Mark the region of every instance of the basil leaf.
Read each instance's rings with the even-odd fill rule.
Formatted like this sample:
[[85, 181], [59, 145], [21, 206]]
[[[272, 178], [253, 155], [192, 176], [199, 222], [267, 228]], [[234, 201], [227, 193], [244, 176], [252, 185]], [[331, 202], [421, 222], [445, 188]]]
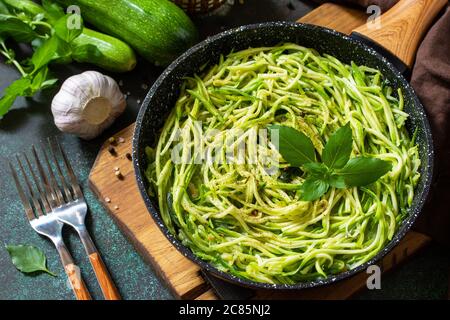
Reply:
[[315, 150], [313, 145], [310, 139], [304, 134], [291, 127], [276, 125], [272, 125], [269, 127], [272, 135], [278, 133], [279, 141], [279, 151], [284, 160], [285, 160], [293, 166], [299, 167], [306, 163], [315, 162]]
[[318, 179], [308, 177], [304, 182], [301, 187], [302, 194], [301, 196], [301, 200], [308, 201], [313, 201], [318, 199], [327, 192], [329, 188], [329, 184], [325, 181]]
[[0, 2], [0, 14], [6, 14], [4, 15], [10, 14], [10, 13], [6, 5], [1, 1]]
[[39, 70], [39, 71], [34, 77], [31, 84], [32, 95], [33, 95], [38, 91], [53, 86], [58, 80], [59, 79], [51, 78], [49, 80], [49, 71], [48, 67], [44, 67]]
[[59, 80], [58, 78], [50, 78], [52, 79], [48, 79], [44, 81], [43, 81], [40, 87], [40, 90], [42, 90], [53, 87]]
[[322, 155], [322, 161], [330, 168], [340, 168], [344, 167], [349, 160], [352, 149], [352, 131], [349, 124], [344, 125], [346, 126], [340, 128], [330, 137], [323, 150]]
[[324, 164], [320, 163], [313, 162], [311, 163], [307, 163], [303, 165], [303, 167], [304, 171], [308, 173], [309, 177], [313, 177], [317, 179], [320, 179], [325, 180], [328, 173], [328, 169]]
[[65, 15], [65, 14], [61, 6], [49, 0], [42, 0], [42, 6], [46, 12], [46, 15], [48, 19], [51, 23], [53, 23]]
[[327, 181], [332, 187], [340, 189], [345, 189], [347, 186], [345, 182], [345, 180], [343, 176], [337, 174], [333, 174], [328, 177]]
[[15, 100], [18, 96], [29, 97], [33, 96], [37, 91], [50, 87], [56, 83], [58, 79], [53, 78], [49, 79], [48, 71], [48, 67], [43, 67], [32, 75], [28, 75], [25, 77], [16, 80], [7, 87], [4, 92], [4, 96], [0, 100], [0, 118], [4, 115], [9, 111], [13, 104]]
[[57, 58], [57, 52], [59, 44], [59, 39], [54, 36], [41, 43], [43, 44], [37, 48], [32, 57], [31, 61], [34, 66], [34, 72], [36, 72], [51, 61]]
[[6, 248], [11, 258], [13, 263], [18, 270], [24, 273], [29, 273], [39, 271], [43, 271], [53, 276], [57, 276], [46, 268], [46, 258], [43, 252], [39, 249], [33, 246], [27, 245], [7, 245]]
[[20, 19], [14, 16], [4, 14], [0, 14], [0, 34], [3, 35], [12, 37], [15, 40], [19, 42], [29, 42], [36, 38], [37, 36], [36, 32], [31, 28], [32, 27]]
[[54, 63], [64, 64], [68, 64], [72, 62], [72, 49], [70, 44], [58, 38], [58, 45], [57, 50], [54, 57], [52, 61]]
[[53, 25], [55, 33], [59, 38], [68, 43], [70, 43], [82, 33], [83, 28], [82, 24], [80, 28], [69, 28], [68, 23], [68, 19], [72, 16], [70, 15], [66, 15], [57, 20], [54, 26]]
[[13, 104], [17, 97], [17, 95], [5, 94], [0, 100], [0, 118], [4, 116], [11, 108], [13, 105]]
[[373, 183], [392, 169], [392, 165], [390, 162], [382, 160], [375, 158], [361, 157], [357, 157], [351, 159], [346, 166], [337, 172], [337, 174], [343, 176], [346, 185], [350, 187], [359, 186], [364, 186]]
[[10, 95], [23, 96], [28, 94], [29, 93], [29, 89], [31, 85], [31, 81], [29, 77], [25, 77], [16, 80], [9, 85], [5, 90], [5, 95]]

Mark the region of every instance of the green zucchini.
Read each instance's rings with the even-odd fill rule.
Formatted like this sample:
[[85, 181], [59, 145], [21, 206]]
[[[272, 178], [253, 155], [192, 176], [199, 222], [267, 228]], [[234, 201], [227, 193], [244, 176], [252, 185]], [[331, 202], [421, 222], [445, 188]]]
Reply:
[[[125, 42], [113, 37], [84, 27], [82, 34], [73, 41], [72, 54], [72, 58], [76, 61], [82, 63], [87, 63], [95, 65], [112, 72], [124, 72], [132, 70], [136, 64], [136, 57], [132, 49]], [[38, 4], [30, 0], [0, 0], [0, 4], [4, 3], [9, 8], [18, 12], [22, 12], [34, 16], [42, 13], [50, 24], [54, 22], [44, 8]]]
[[167, 0], [57, 0], [60, 4], [68, 5], [77, 5], [81, 10], [82, 17], [101, 31], [119, 38], [129, 44], [143, 57], [157, 65], [167, 65], [197, 41], [198, 36], [195, 26], [183, 10]]
[[[84, 27], [82, 34], [73, 40], [73, 46], [72, 58], [76, 61], [82, 63], [90, 63], [109, 71], [118, 72], [126, 72], [132, 70], [136, 64], [136, 58], [132, 48], [122, 41], [118, 39]], [[85, 45], [94, 45], [97, 51], [86, 50], [87, 46]]]

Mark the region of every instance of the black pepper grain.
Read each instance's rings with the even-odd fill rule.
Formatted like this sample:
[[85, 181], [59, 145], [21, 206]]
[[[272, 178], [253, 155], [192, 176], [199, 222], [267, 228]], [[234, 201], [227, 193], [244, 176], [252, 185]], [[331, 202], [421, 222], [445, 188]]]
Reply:
[[108, 147], [108, 151], [111, 155], [116, 156], [117, 156], [117, 153], [115, 149], [112, 145], [109, 145]]

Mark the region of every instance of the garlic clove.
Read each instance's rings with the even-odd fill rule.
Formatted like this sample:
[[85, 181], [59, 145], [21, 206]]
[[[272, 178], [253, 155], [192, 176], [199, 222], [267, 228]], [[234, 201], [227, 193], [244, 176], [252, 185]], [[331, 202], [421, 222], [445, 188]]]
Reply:
[[95, 71], [88, 71], [81, 74], [70, 77], [63, 84], [60, 90], [55, 96], [52, 102], [52, 111], [56, 125], [61, 131], [69, 133], [75, 134], [84, 139], [91, 139], [97, 136], [113, 123], [116, 118], [126, 109], [126, 102], [123, 95], [114, 79]]

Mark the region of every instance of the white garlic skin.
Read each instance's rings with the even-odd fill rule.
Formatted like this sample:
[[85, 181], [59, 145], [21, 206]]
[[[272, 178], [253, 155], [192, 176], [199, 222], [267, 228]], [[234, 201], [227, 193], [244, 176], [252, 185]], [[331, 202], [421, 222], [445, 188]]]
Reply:
[[68, 78], [63, 84], [60, 90], [53, 99], [51, 107], [55, 124], [61, 131], [74, 134], [84, 139], [88, 140], [96, 137], [112, 124], [117, 117], [125, 110], [126, 106], [125, 98], [115, 80], [110, 77], [95, 71], [88, 71]]

